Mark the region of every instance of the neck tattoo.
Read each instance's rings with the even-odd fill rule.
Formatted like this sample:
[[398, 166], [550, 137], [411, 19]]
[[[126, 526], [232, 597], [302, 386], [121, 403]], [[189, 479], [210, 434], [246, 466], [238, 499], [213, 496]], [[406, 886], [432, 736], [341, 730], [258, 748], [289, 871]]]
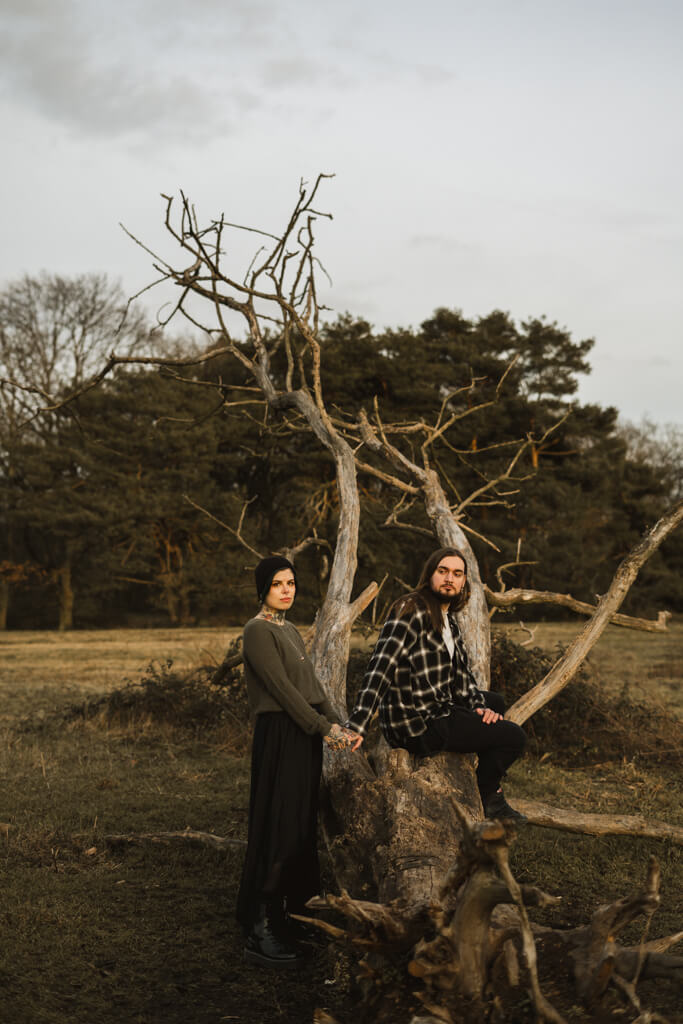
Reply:
[[261, 618], [279, 625], [283, 625], [285, 622], [285, 614], [284, 610], [273, 609], [264, 604], [261, 608], [256, 617]]

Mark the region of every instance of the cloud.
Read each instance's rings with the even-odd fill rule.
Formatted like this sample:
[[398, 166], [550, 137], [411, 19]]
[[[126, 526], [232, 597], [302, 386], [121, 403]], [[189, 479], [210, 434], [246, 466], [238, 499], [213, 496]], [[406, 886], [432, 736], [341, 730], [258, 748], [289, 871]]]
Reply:
[[124, 2], [88, 5], [78, 0], [57, 4], [42, 0], [11, 0], [0, 45], [0, 80], [11, 99], [65, 128], [89, 136], [161, 144], [184, 140], [197, 141], [236, 130], [244, 117], [263, 107], [264, 99], [247, 55], [263, 64], [274, 42], [273, 4], [233, 2], [226, 5], [207, 0], [184, 5], [177, 2], [136, 5]]
[[[315, 123], [322, 107], [376, 85], [442, 86], [453, 76], [441, 66], [415, 62], [383, 48], [382, 52], [364, 35], [353, 12], [344, 9], [331, 15], [309, 0], [195, 0], [190, 4], [175, 0], [46, 0], [5, 0], [0, 41], [0, 82], [15, 104], [74, 134], [121, 142], [134, 148], [203, 141], [240, 132], [249, 118], [305, 108], [310, 123]], [[345, 45], [335, 45], [335, 32], [345, 32]]]

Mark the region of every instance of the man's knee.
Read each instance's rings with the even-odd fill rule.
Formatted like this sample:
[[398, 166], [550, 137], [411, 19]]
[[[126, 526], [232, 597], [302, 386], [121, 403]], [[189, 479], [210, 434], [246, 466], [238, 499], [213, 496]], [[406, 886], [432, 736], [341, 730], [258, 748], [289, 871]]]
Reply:
[[527, 740], [526, 735], [521, 727], [515, 723], [510, 722], [506, 722], [508, 729], [508, 734], [511, 744], [518, 750], [518, 756], [521, 756], [525, 748]]

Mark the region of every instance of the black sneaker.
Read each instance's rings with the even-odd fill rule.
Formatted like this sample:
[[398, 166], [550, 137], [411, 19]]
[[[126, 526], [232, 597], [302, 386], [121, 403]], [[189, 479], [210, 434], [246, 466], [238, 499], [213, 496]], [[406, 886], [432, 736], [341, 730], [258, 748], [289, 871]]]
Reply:
[[493, 818], [505, 821], [515, 821], [519, 823], [525, 822], [528, 820], [526, 816], [512, 808], [507, 802], [501, 789], [486, 799], [483, 804], [485, 818], [489, 819]]

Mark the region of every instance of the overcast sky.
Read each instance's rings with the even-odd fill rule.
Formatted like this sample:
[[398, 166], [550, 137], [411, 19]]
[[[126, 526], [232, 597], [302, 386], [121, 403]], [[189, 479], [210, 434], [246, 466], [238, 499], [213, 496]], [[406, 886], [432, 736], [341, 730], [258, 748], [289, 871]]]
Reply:
[[375, 0], [190, 0], [0, 0], [0, 122], [2, 129], [0, 282], [45, 269], [65, 275], [103, 270], [132, 294], [153, 278], [148, 257], [124, 236], [119, 221], [155, 249], [164, 247], [160, 193], [187, 192], [207, 219], [225, 212], [227, 219], [279, 231], [295, 201], [299, 179], [334, 171], [319, 203], [335, 216], [318, 230], [319, 253], [334, 282], [325, 299], [335, 310], [365, 317], [378, 327], [417, 325], [438, 306], [458, 307], [471, 317], [504, 308], [517, 319], [543, 315], [569, 329], [576, 340], [594, 336], [593, 373], [581, 387], [580, 398], [616, 405], [627, 419], [683, 423], [683, 60], [683, 4], [678, 0]]

